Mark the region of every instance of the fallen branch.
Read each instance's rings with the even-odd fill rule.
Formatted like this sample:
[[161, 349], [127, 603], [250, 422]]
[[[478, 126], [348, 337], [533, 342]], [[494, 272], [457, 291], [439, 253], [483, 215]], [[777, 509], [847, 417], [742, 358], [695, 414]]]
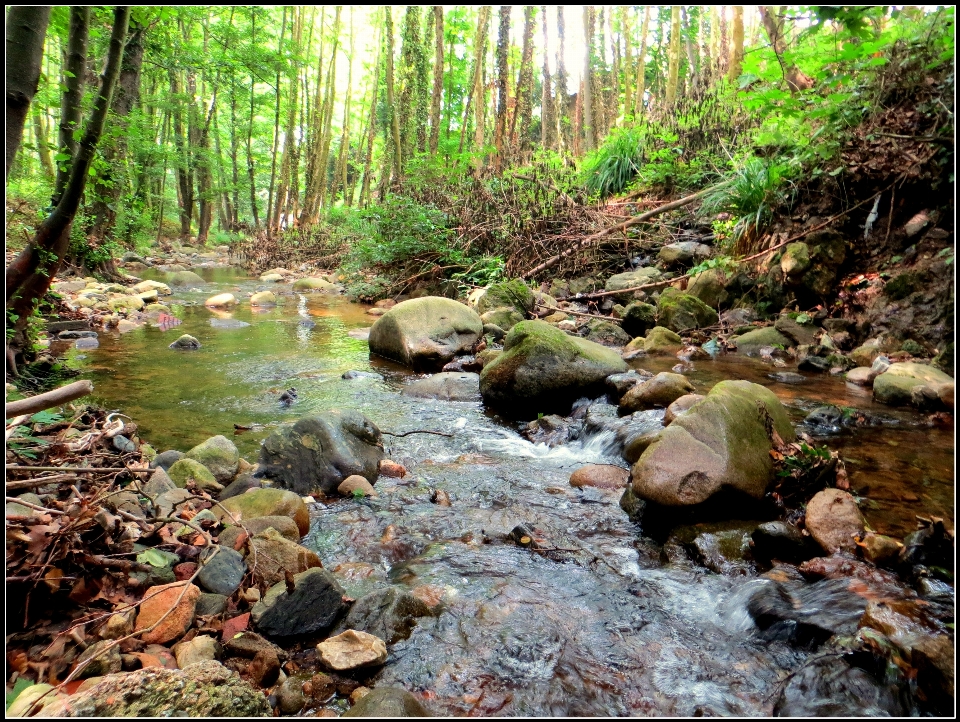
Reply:
[[614, 295], [665, 286], [677, 282], [681, 277], [674, 277], [674, 278], [627, 288], [610, 291], [597, 292], [575, 296], [575, 300], [594, 299]]
[[28, 502], [17, 497], [5, 497], [5, 501], [8, 503], [15, 503], [43, 513], [59, 516], [65, 516], [64, 512], [48, 508]]
[[127, 471], [134, 473], [138, 473], [153, 472], [153, 469], [136, 469], [125, 467], [85, 467], [53, 466], [39, 466], [7, 465], [6, 471], [22, 471], [37, 472], [48, 471], [71, 472], [104, 473]]
[[557, 264], [561, 260], [591, 245], [597, 240], [615, 232], [620, 231], [648, 220], [661, 214], [684, 206], [702, 197], [706, 194], [729, 183], [728, 181], [698, 192], [694, 194], [660, 206], [621, 223], [593, 234], [587, 237], [565, 251], [548, 259], [539, 265], [520, 275], [526, 279]]
[[38, 487], [44, 486], [48, 484], [61, 482], [65, 480], [71, 480], [76, 478], [76, 474], [59, 474], [48, 477], [40, 477], [17, 481], [7, 481], [4, 487], [8, 490], [15, 490]]
[[5, 418], [7, 419], [24, 414], [33, 414], [80, 398], [93, 392], [94, 388], [92, 383], [88, 380], [81, 380], [51, 391], [28, 398], [5, 404]]
[[537, 306], [540, 308], [544, 308], [556, 312], [585, 317], [599, 319], [616, 323], [618, 323], [623, 319], [616, 318], [614, 317], [575, 311], [566, 309], [561, 309], [538, 303]]
[[400, 433], [394, 433], [380, 430], [382, 434], [398, 437], [403, 437], [415, 434], [431, 434], [451, 438], [455, 435], [447, 433], [429, 430], [417, 430]]

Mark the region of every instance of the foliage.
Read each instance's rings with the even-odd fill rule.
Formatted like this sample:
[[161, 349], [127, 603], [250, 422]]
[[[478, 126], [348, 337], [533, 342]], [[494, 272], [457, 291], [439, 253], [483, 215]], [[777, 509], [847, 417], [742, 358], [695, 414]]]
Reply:
[[726, 177], [724, 182], [716, 185], [704, 198], [702, 209], [707, 214], [716, 214], [722, 212], [730, 212], [738, 218], [734, 230], [734, 235], [737, 239], [752, 226], [755, 233], [771, 219], [773, 209], [786, 199], [782, 187], [787, 180], [787, 170], [786, 166], [751, 156], [737, 169]]
[[643, 155], [642, 148], [642, 134], [640, 128], [633, 126], [621, 128], [616, 128], [599, 148], [588, 155], [582, 164], [587, 189], [604, 197], [621, 192], [630, 182], [640, 170]]
[[721, 255], [712, 258], [706, 259], [688, 270], [686, 275], [692, 277], [711, 269], [719, 269], [726, 272], [734, 272], [739, 268], [739, 264], [734, 258], [727, 256]]

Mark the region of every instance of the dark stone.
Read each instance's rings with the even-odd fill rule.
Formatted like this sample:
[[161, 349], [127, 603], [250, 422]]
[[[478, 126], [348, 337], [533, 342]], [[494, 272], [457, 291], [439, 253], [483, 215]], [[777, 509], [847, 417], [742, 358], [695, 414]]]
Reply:
[[245, 631], [241, 633], [223, 641], [224, 650], [232, 655], [247, 658], [254, 658], [258, 652], [264, 650], [272, 650], [280, 660], [286, 659], [286, 653], [279, 647], [255, 632]]
[[405, 690], [397, 688], [385, 688], [381, 687], [373, 690], [361, 699], [349, 710], [341, 716], [346, 717], [367, 717], [384, 718], [407, 717], [430, 717], [431, 715], [416, 697]]
[[254, 608], [252, 615], [257, 628], [265, 634], [276, 637], [286, 637], [310, 634], [327, 629], [334, 623], [344, 607], [343, 597], [345, 592], [332, 574], [323, 568], [313, 568], [294, 576], [295, 590], [289, 595], [284, 582], [274, 585]]
[[802, 383], [806, 381], [806, 377], [800, 374], [792, 372], [776, 372], [778, 373], [769, 374], [769, 377], [781, 383], [796, 384]]
[[[238, 589], [247, 570], [246, 564], [241, 554], [233, 549], [226, 547], [219, 547], [219, 551], [207, 562], [203, 564], [197, 578], [199, 584], [209, 592], [229, 596]], [[212, 548], [208, 554], [212, 554]]]
[[368, 378], [382, 380], [383, 378], [380, 374], [355, 370], [350, 370], [343, 373], [341, 377], [342, 379], [349, 380]]
[[182, 452], [175, 450], [167, 450], [156, 455], [149, 465], [151, 469], [162, 468], [166, 473], [170, 467], [185, 456]]
[[807, 371], [819, 373], [829, 373], [832, 366], [830, 359], [814, 356], [808, 356], [798, 363], [798, 369], [802, 371]]
[[97, 332], [89, 330], [77, 331], [70, 330], [66, 331], [62, 331], [58, 335], [59, 340], [71, 340], [85, 338], [97, 338], [98, 336]]
[[632, 337], [645, 336], [648, 331], [656, 326], [656, 308], [654, 305], [638, 301], [629, 304], [624, 311], [621, 321], [621, 328]]
[[634, 522], [639, 522], [643, 517], [646, 505], [646, 502], [635, 495], [632, 488], [632, 485], [628, 485], [620, 499], [619, 505], [626, 513], [629, 519]]
[[832, 335], [838, 333], [847, 333], [852, 334], [856, 332], [856, 323], [852, 320], [841, 318], [829, 318], [822, 321], [823, 328]]
[[431, 616], [431, 610], [424, 602], [411, 594], [395, 587], [372, 592], [358, 599], [351, 608], [342, 624], [343, 630], [352, 629], [369, 633], [377, 636], [389, 644], [408, 638], [419, 617]]
[[232, 497], [238, 496], [253, 488], [261, 488], [261, 481], [251, 473], [244, 473], [232, 482], [222, 491], [218, 497], [219, 501], [224, 501]]
[[906, 716], [908, 712], [898, 697], [895, 687], [879, 684], [873, 676], [863, 669], [851, 666], [842, 657], [828, 656], [814, 659], [795, 672], [783, 689], [773, 709], [774, 715], [784, 717], [869, 717]]
[[331, 410], [301, 419], [293, 424], [283, 426], [262, 442], [258, 474], [273, 480], [278, 488], [291, 490], [302, 496], [316, 493], [331, 494], [347, 476], [358, 474], [372, 483], [377, 480], [379, 463], [384, 456], [380, 429], [361, 413], [351, 410]]
[[712, 571], [729, 576], [744, 576], [754, 572], [749, 546], [750, 533], [757, 522], [726, 521], [675, 528], [668, 543], [674, 541], [684, 546], [696, 561]]
[[68, 320], [64, 321], [54, 321], [46, 323], [46, 329], [49, 334], [58, 334], [64, 331], [81, 331], [90, 329], [89, 321], [85, 320]]
[[652, 375], [645, 371], [630, 370], [624, 373], [613, 374], [607, 377], [604, 382], [618, 401], [628, 390], [640, 382], [652, 378]]
[[551, 414], [528, 423], [521, 432], [523, 436], [533, 443], [543, 443], [551, 448], [568, 442], [571, 436], [571, 423], [559, 415]]
[[818, 555], [820, 551], [816, 544], [812, 544], [804, 537], [796, 526], [782, 521], [772, 521], [761, 524], [752, 533], [753, 546], [752, 551], [755, 558], [766, 561], [775, 559], [791, 562], [801, 562]]
[[220, 615], [226, 610], [228, 597], [222, 594], [204, 592], [199, 596], [196, 609], [196, 616], [205, 616]]
[[813, 428], [816, 433], [840, 433], [843, 423], [843, 413], [838, 407], [830, 405], [824, 405], [816, 408], [804, 419], [804, 424]]
[[257, 652], [252, 661], [248, 667], [248, 672], [256, 684], [260, 687], [270, 687], [277, 681], [280, 671], [280, 661], [275, 651], [271, 649], [264, 649]]

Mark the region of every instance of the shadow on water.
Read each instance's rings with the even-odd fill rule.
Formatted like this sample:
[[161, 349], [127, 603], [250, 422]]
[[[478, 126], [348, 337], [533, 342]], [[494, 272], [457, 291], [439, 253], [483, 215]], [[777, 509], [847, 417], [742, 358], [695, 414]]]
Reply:
[[[762, 638], [745, 609], [748, 578], [720, 576], [692, 566], [664, 565], [638, 542], [637, 529], [618, 506], [618, 492], [571, 488], [568, 475], [586, 462], [625, 465], [602, 432], [555, 449], [529, 443], [478, 403], [423, 401], [396, 393], [411, 373], [369, 357], [367, 343], [349, 334], [372, 323], [364, 308], [334, 297], [285, 295], [286, 304], [257, 313], [243, 304], [230, 313], [214, 313], [201, 306], [205, 297], [228, 290], [240, 298], [263, 285], [224, 269], [201, 269], [207, 283], [198, 291], [177, 291], [179, 326], [165, 332], [151, 325], [125, 334], [102, 333], [99, 348], [69, 352], [70, 362], [96, 383], [96, 401], [129, 414], [156, 449], [187, 449], [217, 433], [233, 438], [245, 457], [255, 462], [260, 441], [279, 424], [334, 406], [358, 409], [386, 431], [443, 430], [453, 438], [422, 434], [385, 438], [388, 455], [412, 471], [404, 480], [380, 479], [377, 499], [335, 501], [315, 508], [311, 532], [305, 539], [354, 597], [385, 584], [397, 584], [439, 601], [441, 613], [420, 622], [409, 638], [390, 647], [390, 659], [373, 681], [425, 692], [435, 713], [446, 715], [769, 715], [778, 682], [809, 656], [786, 642]], [[869, 398], [838, 379], [818, 378], [793, 386], [768, 378], [775, 369], [755, 360], [731, 357], [696, 364], [688, 374], [701, 394], [723, 378], [745, 378], [771, 387], [789, 407], [796, 422], [820, 402], [886, 413], [897, 423], [883, 427], [854, 429], [825, 441], [845, 457], [853, 488], [867, 494], [866, 517], [877, 530], [901, 535], [912, 528], [914, 513], [953, 517], [952, 432], [919, 424], [917, 416], [874, 406]], [[517, 524], [527, 525], [542, 542], [539, 551], [516, 546], [508, 535]], [[184, 332], [203, 344], [197, 352], [175, 352], [167, 346]], [[639, 364], [653, 371], [670, 370], [676, 359], [652, 359]], [[280, 392], [295, 386], [299, 399], [288, 408], [280, 405]], [[381, 377], [340, 378], [349, 369], [377, 372]], [[447, 492], [452, 506], [430, 503], [435, 489]], [[235, 437], [234, 424], [263, 426]]]

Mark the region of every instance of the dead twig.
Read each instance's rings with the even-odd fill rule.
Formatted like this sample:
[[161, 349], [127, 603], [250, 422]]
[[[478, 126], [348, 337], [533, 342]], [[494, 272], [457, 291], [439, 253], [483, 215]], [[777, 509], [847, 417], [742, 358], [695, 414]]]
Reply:
[[55, 406], [61, 405], [92, 393], [94, 389], [93, 384], [88, 380], [81, 380], [48, 392], [24, 399], [5, 404], [5, 418], [9, 419], [22, 414], [33, 414]]

